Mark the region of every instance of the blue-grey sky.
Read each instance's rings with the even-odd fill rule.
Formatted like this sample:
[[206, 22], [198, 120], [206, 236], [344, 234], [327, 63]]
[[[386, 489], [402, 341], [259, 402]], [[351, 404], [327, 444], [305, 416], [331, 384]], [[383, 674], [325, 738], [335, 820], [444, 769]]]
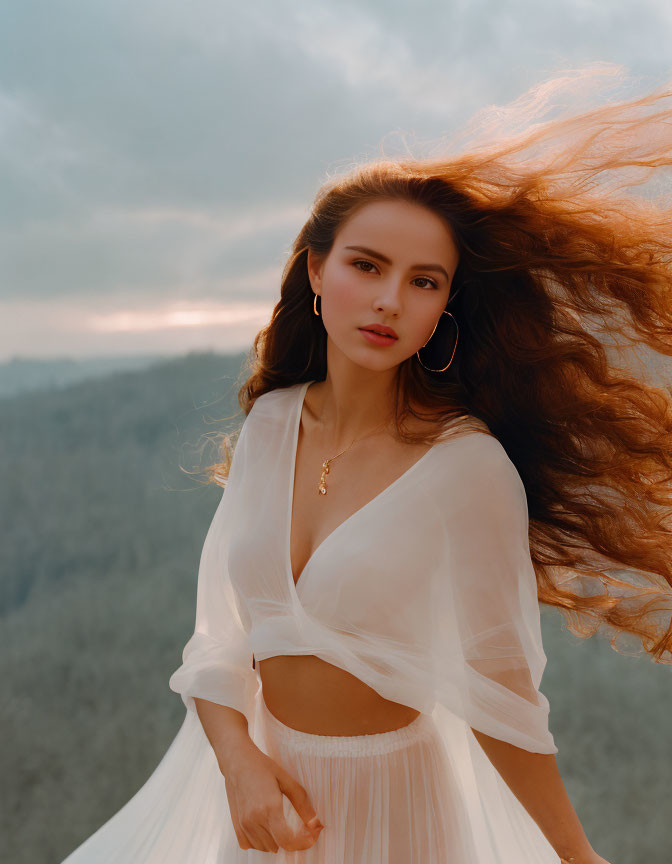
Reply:
[[424, 140], [455, 132], [481, 107], [508, 103], [556, 71], [602, 61], [619, 64], [657, 86], [669, 77], [672, 39], [672, 4], [667, 0], [422, 0], [295, 0], [232, 2], [228, 0], [60, 0], [5, 0], [0, 9], [0, 360], [20, 356], [173, 353], [202, 348], [233, 352], [249, 346], [278, 299], [280, 274], [291, 243], [307, 215], [315, 192], [328, 174], [366, 156], [379, 156], [381, 143], [403, 133]]

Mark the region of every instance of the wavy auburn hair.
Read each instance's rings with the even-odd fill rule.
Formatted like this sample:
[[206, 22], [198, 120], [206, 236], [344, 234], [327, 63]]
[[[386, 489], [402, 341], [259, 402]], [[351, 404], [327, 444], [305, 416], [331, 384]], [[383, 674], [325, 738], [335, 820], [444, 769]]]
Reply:
[[[427, 372], [412, 355], [398, 369], [396, 417], [398, 434], [402, 439], [431, 441], [436, 436], [407, 436], [400, 425], [412, 402], [447, 420], [465, 412], [483, 421], [502, 444], [524, 482], [528, 501], [530, 550], [537, 577], [539, 601], [562, 609], [569, 630], [579, 637], [608, 632], [613, 649], [623, 637], [661, 663], [672, 664], [672, 386], [648, 384], [610, 358], [600, 332], [672, 357], [672, 213], [668, 196], [637, 196], [619, 191], [650, 179], [655, 169], [672, 165], [672, 89], [669, 85], [638, 98], [610, 103], [531, 127], [530, 120], [552, 93], [572, 83], [571, 75], [541, 85], [509, 108], [509, 119], [532, 128], [505, 137], [501, 133], [501, 109], [484, 129], [491, 140], [458, 154], [371, 160], [323, 183], [286, 263], [271, 321], [256, 336], [238, 398], [246, 415], [258, 396], [273, 389], [326, 377], [326, 334], [321, 317], [315, 317], [306, 260], [309, 248], [319, 257], [328, 255], [338, 230], [359, 209], [376, 200], [403, 200], [425, 207], [448, 224], [461, 254], [447, 307], [459, 322], [459, 340], [452, 363], [444, 373]], [[594, 76], [620, 74], [619, 68], [597, 63], [598, 69], [579, 70], [572, 85], [583, 92]], [[225, 476], [227, 463], [209, 467]], [[439, 356], [451, 357], [449, 346]]]

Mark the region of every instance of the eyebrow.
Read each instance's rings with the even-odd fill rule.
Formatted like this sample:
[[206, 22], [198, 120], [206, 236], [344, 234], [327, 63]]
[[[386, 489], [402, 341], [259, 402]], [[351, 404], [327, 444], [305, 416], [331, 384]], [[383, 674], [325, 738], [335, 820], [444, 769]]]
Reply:
[[[375, 258], [389, 265], [393, 262], [388, 257], [381, 253], [364, 246], [346, 246], [345, 249], [349, 249], [357, 251]], [[450, 276], [444, 267], [438, 264], [413, 264], [410, 269], [424, 270], [438, 272], [442, 273], [449, 282]]]

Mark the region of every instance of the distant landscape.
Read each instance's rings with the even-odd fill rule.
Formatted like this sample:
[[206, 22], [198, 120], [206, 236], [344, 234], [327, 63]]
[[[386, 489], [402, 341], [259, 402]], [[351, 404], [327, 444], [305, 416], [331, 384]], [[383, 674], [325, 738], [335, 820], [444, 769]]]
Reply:
[[121, 371], [141, 369], [158, 362], [170, 360], [160, 355], [114, 356], [95, 356], [82, 358], [56, 357], [50, 359], [15, 356], [0, 365], [0, 398], [30, 391], [61, 389], [77, 382], [96, 378], [100, 379], [106, 375]]
[[[202, 469], [218, 457], [211, 440], [213, 433], [237, 429], [244, 419], [236, 398], [244, 355], [221, 355], [209, 352], [135, 362], [130, 367], [80, 368], [70, 382], [35, 367], [19, 382], [19, 370], [0, 369], [0, 503], [0, 608], [4, 644], [2, 707], [2, 859], [15, 864], [56, 864], [126, 803], [152, 773], [180, 727], [185, 711], [181, 698], [168, 688], [168, 679], [181, 662], [181, 650], [193, 630], [197, 570], [202, 544], [222, 489], [203, 485]], [[562, 776], [592, 844], [614, 864], [669, 864], [672, 842], [669, 801], [672, 758], [672, 667], [615, 653], [602, 637], [582, 642], [564, 629], [557, 611], [542, 606], [542, 629], [548, 662], [541, 687], [551, 706], [550, 723]], [[671, 358], [659, 358], [649, 367], [655, 381], [672, 385]]]

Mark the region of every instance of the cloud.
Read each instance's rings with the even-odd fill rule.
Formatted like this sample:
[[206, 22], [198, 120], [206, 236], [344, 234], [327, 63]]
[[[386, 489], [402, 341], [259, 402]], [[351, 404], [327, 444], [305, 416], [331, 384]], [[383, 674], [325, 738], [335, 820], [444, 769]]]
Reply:
[[[53, 303], [88, 303], [92, 297], [104, 309], [125, 305], [215, 302], [273, 304], [279, 293], [278, 271], [322, 180], [335, 169], [365, 158], [404, 152], [407, 141], [428, 140], [457, 131], [480, 107], [509, 102], [554, 70], [597, 60], [626, 64], [635, 74], [660, 76], [668, 72], [672, 9], [664, 0], [566, 0], [562, 3], [482, 0], [356, 0], [268, 0], [238, 5], [229, 0], [138, 0], [108, 4], [74, 0], [56, 10], [36, 0], [20, 0], [4, 16], [0, 40], [0, 296], [4, 302], [43, 302], [54, 315], [54, 332], [65, 323]], [[28, 343], [38, 344], [38, 331], [16, 322]], [[63, 346], [77, 345], [72, 329], [63, 332]]]
[[[31, 223], [20, 231], [0, 233], [0, 299], [96, 296], [103, 302], [121, 298], [128, 302], [165, 296], [168, 289], [177, 297], [220, 296], [222, 291], [229, 291], [232, 299], [255, 295], [269, 299], [278, 290], [281, 259], [285, 243], [299, 228], [309, 213], [303, 206], [242, 206], [215, 210], [159, 206], [126, 210], [113, 207], [97, 209], [84, 216], [64, 222], [45, 220]], [[265, 282], [257, 278], [260, 268], [268, 275]]]

